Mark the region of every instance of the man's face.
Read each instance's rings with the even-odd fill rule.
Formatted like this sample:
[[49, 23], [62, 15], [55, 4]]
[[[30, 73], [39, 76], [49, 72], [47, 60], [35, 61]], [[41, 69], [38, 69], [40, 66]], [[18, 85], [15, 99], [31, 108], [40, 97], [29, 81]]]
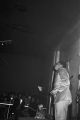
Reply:
[[63, 66], [60, 64], [58, 64], [55, 66], [55, 70], [57, 70]]

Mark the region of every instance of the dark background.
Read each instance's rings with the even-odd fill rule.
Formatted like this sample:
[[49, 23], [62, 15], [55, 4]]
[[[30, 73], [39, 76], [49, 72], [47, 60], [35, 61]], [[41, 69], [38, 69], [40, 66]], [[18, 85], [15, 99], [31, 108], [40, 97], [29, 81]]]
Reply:
[[24, 92], [28, 94], [38, 94], [38, 91], [37, 86], [39, 85], [43, 86], [44, 90], [44, 97], [47, 93], [49, 85], [49, 81], [51, 80], [52, 67], [53, 63], [53, 52], [57, 45], [63, 41], [66, 35], [70, 30], [75, 28], [73, 27], [79, 19], [80, 18], [79, 13], [80, 15], [80, 2], [79, 0], [75, 1], [65, 0], [42, 0], [38, 1], [38, 0], [9, 0], [3, 0], [0, 4], [0, 33], [1, 33], [0, 37], [0, 41], [7, 40], [11, 40], [11, 42], [4, 43], [4, 45], [0, 44], [0, 91], [19, 91]]

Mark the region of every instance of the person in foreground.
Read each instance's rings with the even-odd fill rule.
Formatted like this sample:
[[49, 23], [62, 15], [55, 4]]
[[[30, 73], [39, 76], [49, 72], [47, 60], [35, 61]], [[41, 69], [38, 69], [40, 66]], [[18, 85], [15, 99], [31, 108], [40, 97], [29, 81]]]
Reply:
[[58, 62], [57, 64], [56, 62], [55, 68], [54, 66], [56, 76], [55, 77], [54, 88], [51, 92], [51, 93], [54, 97], [54, 101], [55, 113], [55, 120], [66, 120], [67, 119], [67, 115], [68, 107], [72, 102], [72, 98], [70, 90], [69, 86], [70, 87], [69, 73], [67, 71], [66, 67], [64, 67], [64, 65]]

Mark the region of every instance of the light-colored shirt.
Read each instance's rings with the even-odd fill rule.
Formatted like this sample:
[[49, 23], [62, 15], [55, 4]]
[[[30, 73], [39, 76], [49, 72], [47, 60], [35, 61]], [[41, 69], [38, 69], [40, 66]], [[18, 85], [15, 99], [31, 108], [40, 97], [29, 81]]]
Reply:
[[66, 69], [64, 68], [60, 68], [57, 73], [56, 77], [55, 78], [54, 88], [51, 92], [52, 95], [53, 93], [54, 97], [54, 103], [61, 101], [65, 101], [63, 100], [69, 101], [69, 105], [72, 101], [72, 98], [71, 93], [69, 88], [70, 86], [69, 75]]

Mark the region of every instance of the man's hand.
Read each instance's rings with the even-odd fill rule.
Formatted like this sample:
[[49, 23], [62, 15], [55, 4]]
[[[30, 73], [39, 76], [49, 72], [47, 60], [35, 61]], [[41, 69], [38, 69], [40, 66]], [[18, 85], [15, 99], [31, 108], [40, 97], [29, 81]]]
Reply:
[[56, 90], [52, 90], [50, 93], [53, 95], [54, 95], [58, 92], [57, 89]]
[[38, 86], [39, 91], [41, 92], [43, 89], [41, 86]]

